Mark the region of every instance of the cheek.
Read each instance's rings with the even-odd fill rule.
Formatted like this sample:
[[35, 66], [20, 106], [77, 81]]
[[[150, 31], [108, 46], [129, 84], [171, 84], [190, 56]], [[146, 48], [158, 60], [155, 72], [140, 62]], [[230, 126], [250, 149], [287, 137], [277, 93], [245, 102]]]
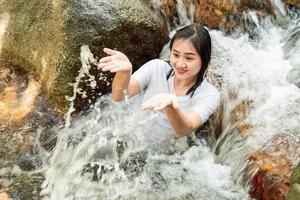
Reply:
[[175, 61], [175, 60], [171, 55], [170, 57], [170, 61], [171, 67], [174, 67]]
[[193, 68], [192, 66], [194, 72], [198, 73], [201, 69], [201, 63], [197, 62], [193, 64]]

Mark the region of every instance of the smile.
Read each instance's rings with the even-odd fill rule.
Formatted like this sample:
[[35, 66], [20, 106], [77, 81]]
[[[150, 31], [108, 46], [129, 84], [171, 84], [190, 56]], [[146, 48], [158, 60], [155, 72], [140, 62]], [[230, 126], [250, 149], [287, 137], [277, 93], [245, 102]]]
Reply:
[[177, 73], [182, 74], [186, 73], [188, 70], [186, 69], [180, 69], [176, 68]]

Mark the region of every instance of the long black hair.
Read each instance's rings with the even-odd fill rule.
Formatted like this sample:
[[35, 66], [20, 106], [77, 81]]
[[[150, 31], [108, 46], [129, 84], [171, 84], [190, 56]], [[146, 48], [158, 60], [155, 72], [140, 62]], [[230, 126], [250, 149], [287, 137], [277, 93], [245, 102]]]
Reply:
[[[190, 97], [192, 97], [195, 91], [201, 84], [204, 78], [204, 75], [207, 69], [211, 59], [211, 39], [209, 33], [206, 28], [199, 24], [194, 23], [194, 24], [189, 25], [182, 28], [178, 29], [173, 37], [170, 42], [169, 48], [172, 50], [173, 44], [176, 39], [190, 39], [190, 40], [194, 46], [194, 47], [199, 54], [201, 58], [202, 64], [200, 71], [198, 72], [195, 84], [187, 91], [186, 95], [190, 95]], [[170, 71], [167, 76], [167, 80], [171, 75], [173, 70], [170, 70]]]

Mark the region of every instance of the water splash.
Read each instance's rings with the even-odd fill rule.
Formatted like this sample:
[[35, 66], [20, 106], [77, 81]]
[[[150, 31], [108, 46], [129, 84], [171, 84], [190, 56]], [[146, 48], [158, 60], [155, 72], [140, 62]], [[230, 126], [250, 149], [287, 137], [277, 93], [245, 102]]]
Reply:
[[[240, 186], [243, 181], [243, 173], [249, 156], [252, 152], [261, 148], [279, 133], [283, 132], [294, 138], [299, 137], [299, 89], [284, 79], [291, 68], [289, 60], [285, 60], [281, 40], [285, 30], [268, 23], [268, 30], [261, 23], [256, 21], [256, 26], [262, 33], [263, 37], [255, 41], [249, 39], [247, 34], [237, 38], [226, 37], [219, 31], [210, 31], [214, 46], [212, 63], [209, 73], [222, 84], [223, 107], [222, 120], [222, 135], [213, 147], [214, 155], [202, 139], [188, 138], [175, 139], [160, 125], [161, 115], [156, 113], [144, 113], [136, 108], [134, 101], [117, 104], [111, 102], [110, 97], [103, 97], [87, 112], [75, 119], [73, 125], [57, 131], [60, 136], [46, 176], [43, 193], [47, 199], [163, 199], [167, 197], [175, 199], [250, 199], [245, 190]], [[292, 156], [295, 162], [299, 162], [299, 156]], [[244, 136], [241, 132], [241, 127], [246, 127]], [[245, 115], [243, 109], [249, 110]]]
[[[283, 48], [282, 37], [285, 35], [286, 31], [278, 27], [268, 25], [273, 28], [268, 30], [260, 29], [261, 32], [265, 32], [264, 36], [261, 40], [255, 41], [249, 40], [246, 35], [244, 37], [236, 38], [224, 37], [219, 31], [212, 31], [211, 34], [214, 41], [214, 57], [212, 65], [212, 73], [218, 74], [222, 79], [223, 115], [222, 113], [223, 124], [222, 122], [223, 131], [221, 136], [215, 147], [218, 162], [223, 163], [232, 167], [234, 179], [242, 182], [243, 176], [243, 170], [246, 166], [246, 161], [250, 154], [271, 144], [274, 137], [279, 134], [287, 134], [292, 141], [299, 138], [300, 122], [298, 117], [300, 113], [299, 107], [300, 92], [298, 88], [286, 80], [286, 76], [292, 66], [289, 61], [285, 59]], [[300, 161], [300, 157], [291, 151], [288, 155], [294, 164]], [[244, 110], [236, 109], [239, 105]], [[243, 112], [249, 108], [249, 113]], [[246, 131], [244, 136], [241, 131]], [[247, 105], [242, 102], [249, 102]], [[237, 117], [238, 120], [233, 120]]]
[[157, 113], [147, 112], [141, 112], [140, 105], [141, 98], [131, 99], [129, 103], [120, 104], [111, 102], [110, 96], [102, 98], [86, 113], [74, 120], [72, 126], [59, 131], [60, 137], [57, 148], [59, 152], [51, 162], [50, 168], [46, 172], [43, 194], [48, 195], [43, 199], [132, 199], [136, 198], [143, 199], [164, 199], [169, 198], [188, 199], [192, 198], [199, 199], [248, 199], [247, 192], [235, 185], [231, 178], [231, 168], [214, 163], [214, 154], [206, 146], [204, 141], [200, 142], [193, 138], [186, 138], [177, 139], [170, 133], [170, 129], [163, 126], [161, 115]]
[[[176, 31], [177, 30], [185, 26], [193, 23], [194, 19], [195, 10], [195, 6], [192, 4], [185, 4], [183, 0], [179, 0], [177, 1], [176, 2], [176, 7], [178, 15], [179, 24], [178, 25], [175, 21], [175, 27], [172, 27], [169, 31], [169, 37], [170, 39], [175, 35]], [[160, 58], [164, 60], [169, 60], [170, 51], [169, 48], [169, 43], [168, 43], [166, 44], [165, 44], [160, 54]]]
[[284, 2], [281, 0], [270, 0], [271, 5], [272, 4], [274, 12], [275, 12], [275, 15], [279, 20], [284, 21], [285, 21], [285, 19], [287, 16], [286, 8]]
[[176, 5], [179, 21], [180, 24], [177, 26], [180, 28], [182, 26], [190, 24], [194, 21], [195, 6], [192, 4], [187, 4], [182, 0], [178, 0]]
[[74, 104], [74, 100], [76, 99], [77, 95], [81, 95], [82, 99], [87, 97], [86, 92], [79, 88], [79, 85], [81, 81], [85, 76], [89, 77], [88, 81], [90, 82], [90, 87], [94, 89], [96, 86], [96, 81], [94, 76], [89, 73], [90, 67], [91, 69], [91, 64], [97, 65], [97, 62], [87, 45], [82, 45], [81, 48], [80, 58], [82, 65], [79, 71], [78, 75], [75, 79], [75, 83], [69, 85], [73, 86], [73, 96], [69, 97], [70, 96], [66, 96], [66, 99], [70, 102], [70, 106], [68, 111], [65, 115], [65, 127], [69, 127], [71, 123], [71, 114], [75, 111]]

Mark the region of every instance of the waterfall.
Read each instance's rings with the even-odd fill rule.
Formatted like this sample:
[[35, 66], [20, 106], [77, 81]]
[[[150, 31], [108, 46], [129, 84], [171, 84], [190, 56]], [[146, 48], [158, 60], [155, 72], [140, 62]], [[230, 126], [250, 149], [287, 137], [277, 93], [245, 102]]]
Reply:
[[[300, 90], [285, 79], [292, 67], [284, 52], [284, 43], [282, 39], [287, 31], [273, 24], [270, 20], [259, 21], [252, 12], [245, 16], [253, 21], [260, 34], [259, 40], [250, 40], [245, 33], [238, 37], [224, 36], [221, 31], [210, 30], [213, 42], [213, 57], [209, 73], [212, 77], [223, 77], [218, 81], [221, 85], [222, 103], [222, 132], [219, 138], [210, 150], [204, 139], [197, 139], [193, 137], [187, 137], [179, 139], [163, 137], [165, 131], [160, 124], [161, 117], [160, 113], [144, 113], [139, 110], [140, 96], [121, 104], [112, 103], [109, 96], [100, 98], [90, 110], [74, 119], [70, 127], [58, 130], [60, 137], [53, 157], [46, 173], [43, 194], [45, 199], [164, 199], [168, 198], [173, 199], [250, 199], [247, 193], [248, 188], [242, 188], [243, 174], [250, 154], [265, 147], [276, 135], [286, 133], [293, 142], [299, 142]], [[193, 18], [188, 18], [188, 10], [180, 0], [177, 5], [180, 21], [179, 26], [192, 22]], [[247, 111], [240, 119], [234, 120], [238, 107]], [[285, 15], [281, 1], [272, 1], [279, 8], [275, 12]], [[244, 126], [248, 127], [245, 136], [241, 134], [239, 128]], [[289, 154], [296, 164], [300, 156]], [[164, 52], [165, 58], [169, 54]]]
[[[270, 0], [277, 22], [269, 18], [259, 19], [254, 11], [243, 12], [241, 17], [255, 29], [255, 33], [240, 32], [236, 35], [225, 35], [222, 31], [209, 29], [213, 46], [212, 58], [207, 78], [221, 90], [221, 105], [217, 113], [210, 121], [209, 136], [193, 136], [178, 138], [170, 134], [170, 129], [163, 126], [165, 120], [161, 112], [141, 111], [141, 95], [120, 103], [113, 102], [110, 95], [100, 97], [95, 104], [75, 117], [71, 117], [74, 110], [73, 102], [79, 94], [83, 98], [87, 95], [79, 86], [81, 79], [88, 77], [92, 89], [96, 86], [95, 77], [89, 73], [90, 68], [97, 63], [88, 46], [82, 45], [80, 57], [82, 66], [74, 83], [72, 83], [74, 96], [66, 97], [70, 102], [70, 108], [65, 117], [66, 124], [52, 127], [50, 132], [55, 132], [58, 137], [56, 146], [51, 155], [47, 155], [39, 171], [44, 172], [45, 180], [42, 185], [42, 200], [107, 199], [180, 199], [231, 200], [250, 200], [249, 185], [245, 184], [244, 172], [249, 158], [253, 152], [271, 149], [275, 137], [283, 136], [292, 145], [280, 150], [285, 153], [294, 165], [300, 161], [299, 150], [291, 149], [293, 144], [300, 146], [300, 89], [289, 80], [296, 80], [295, 73], [290, 74], [300, 63], [299, 17], [294, 18], [289, 16], [281, 0]], [[195, 9], [194, 5], [187, 5], [184, 0], [177, 0], [178, 22], [168, 22], [171, 37], [176, 29], [193, 22]], [[0, 54], [2, 45], [2, 39], [9, 22], [9, 16], [3, 13], [0, 17]], [[11, 169], [13, 174], [23, 174], [22, 170], [15, 166], [0, 169], [1, 180]], [[169, 59], [168, 44], [166, 44], [159, 56], [163, 59]], [[155, 8], [160, 9], [161, 1], [152, 0]], [[239, 0], [229, 1], [238, 5]], [[59, 1], [52, 1], [54, 6]], [[278, 26], [284, 21], [284, 26]], [[219, 134], [217, 139], [212, 137]]]

